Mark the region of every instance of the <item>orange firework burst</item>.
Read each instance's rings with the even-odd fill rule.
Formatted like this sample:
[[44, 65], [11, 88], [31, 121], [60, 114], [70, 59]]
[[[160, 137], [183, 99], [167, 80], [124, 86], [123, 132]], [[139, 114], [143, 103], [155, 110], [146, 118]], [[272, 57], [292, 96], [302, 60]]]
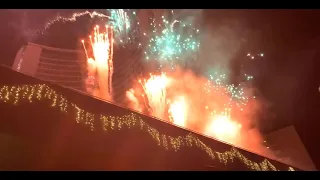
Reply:
[[[112, 92], [112, 86], [113, 64], [113, 31], [112, 27], [106, 26], [105, 32], [100, 33], [98, 24], [94, 29], [94, 37], [89, 36], [90, 40], [90, 48], [92, 48], [92, 57], [89, 58], [88, 52], [83, 39], [82, 42], [86, 55], [88, 66], [88, 74], [97, 71], [99, 76], [98, 83], [100, 94], [100, 98], [107, 99], [105, 100], [110, 100]], [[95, 76], [93, 75], [88, 75], [89, 76]]]
[[225, 109], [225, 111], [219, 114], [213, 113], [212, 113], [209, 124], [208, 125], [205, 130], [205, 134], [215, 137], [220, 140], [234, 144], [238, 143], [237, 142], [238, 136], [242, 127], [243, 126], [235, 121], [231, 120], [231, 116], [230, 113], [231, 109]]
[[166, 107], [167, 89], [167, 85], [168, 87], [169, 80], [166, 75], [164, 73], [160, 75], [159, 76], [150, 74], [150, 78], [147, 80], [139, 81], [147, 97], [149, 108], [150, 106], [153, 115], [163, 120]]

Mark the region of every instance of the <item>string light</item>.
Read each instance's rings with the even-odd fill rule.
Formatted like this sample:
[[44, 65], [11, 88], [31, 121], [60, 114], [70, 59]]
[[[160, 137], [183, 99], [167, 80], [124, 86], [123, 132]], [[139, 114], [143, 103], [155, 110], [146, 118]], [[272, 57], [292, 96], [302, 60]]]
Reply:
[[[157, 145], [162, 147], [167, 150], [172, 150], [176, 152], [185, 147], [195, 147], [200, 149], [208, 155], [211, 159], [216, 160], [226, 165], [233, 162], [236, 158], [250, 169], [258, 171], [279, 171], [269, 160], [265, 159], [259, 163], [251, 161], [238, 150], [234, 147], [227, 151], [223, 152], [217, 152], [204, 143], [194, 134], [190, 133], [185, 136], [178, 136], [174, 137], [168, 135], [162, 134], [156, 129], [152, 127], [142, 120], [137, 114], [133, 113], [122, 116], [109, 116], [101, 114], [97, 116], [80, 108], [76, 104], [68, 102], [67, 99], [45, 84], [37, 84], [35, 85], [31, 85], [9, 86], [5, 85], [0, 88], [0, 101], [16, 105], [26, 102], [32, 103], [33, 102], [47, 100], [52, 106], [57, 108], [62, 112], [66, 113], [71, 112], [75, 112], [75, 121], [78, 123], [82, 123], [87, 126], [93, 131], [96, 125], [95, 117], [99, 117], [102, 128], [105, 132], [109, 132], [119, 130], [136, 128], [137, 127], [146, 132], [156, 141]], [[294, 171], [293, 167], [289, 167], [288, 171]]]

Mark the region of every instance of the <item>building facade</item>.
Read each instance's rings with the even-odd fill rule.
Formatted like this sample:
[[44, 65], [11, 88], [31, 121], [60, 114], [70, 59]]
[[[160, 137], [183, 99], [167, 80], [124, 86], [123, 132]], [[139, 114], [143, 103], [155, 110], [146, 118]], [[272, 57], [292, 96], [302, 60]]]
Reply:
[[28, 45], [22, 47], [18, 52], [12, 67], [12, 69], [25, 74], [33, 76], [37, 78], [41, 79], [55, 83], [75, 89], [83, 91], [84, 89], [84, 79], [86, 72], [86, 60], [83, 52], [75, 50], [71, 50], [55, 48], [36, 44], [32, 43], [28, 43]]

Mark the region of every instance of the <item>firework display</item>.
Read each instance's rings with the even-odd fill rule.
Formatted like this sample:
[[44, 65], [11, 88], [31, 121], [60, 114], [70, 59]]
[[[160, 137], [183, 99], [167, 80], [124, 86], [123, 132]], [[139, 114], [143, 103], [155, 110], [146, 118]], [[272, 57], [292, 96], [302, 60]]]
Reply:
[[107, 9], [107, 11], [110, 15], [110, 17], [108, 23], [110, 25], [114, 28], [115, 38], [117, 44], [121, 44], [122, 45], [131, 42], [133, 42], [135, 37], [133, 35], [132, 31], [134, 31], [134, 24], [136, 21], [135, 22], [136, 11], [132, 10], [118, 9]]
[[[171, 65], [181, 64], [185, 64], [185, 61], [194, 60], [200, 46], [199, 35], [199, 29], [194, 28], [193, 24], [187, 21], [177, 20], [178, 19], [169, 20], [162, 16], [162, 23], [157, 25], [154, 19], [150, 23], [151, 27], [151, 31], [149, 34], [145, 34], [149, 39], [145, 52], [145, 60], [157, 60], [162, 64], [168, 63]], [[173, 11], [170, 11], [173, 17]]]
[[[163, 14], [161, 23], [156, 23], [156, 19], [151, 19], [150, 31], [142, 33], [140, 40], [134, 42], [137, 48], [144, 48], [144, 55], [142, 59], [146, 65], [151, 61], [157, 61], [160, 65], [160, 71], [155, 72], [155, 69], [149, 69], [147, 76], [137, 78], [130, 89], [127, 90], [125, 95], [129, 103], [125, 104], [128, 107], [142, 113], [147, 114], [176, 125], [230, 143], [257, 153], [264, 153], [268, 152], [261, 144], [261, 138], [258, 131], [251, 131], [256, 111], [259, 106], [259, 102], [252, 91], [250, 82], [254, 78], [247, 74], [243, 74], [243, 80], [237, 84], [230, 84], [228, 75], [223, 73], [213, 72], [209, 72], [208, 76], [197, 75], [190, 70], [184, 68], [186, 62], [190, 60], [195, 60], [200, 46], [199, 34], [200, 30], [194, 28], [194, 24], [187, 21], [179, 20], [172, 16], [167, 18]], [[86, 47], [83, 40], [84, 50], [87, 56], [88, 77], [86, 83], [88, 92], [103, 99], [112, 100], [113, 51], [113, 43], [118, 44], [125, 45], [132, 42], [132, 25], [140, 23], [133, 18], [137, 12], [132, 10], [114, 9], [109, 9], [110, 19], [104, 33], [99, 32], [99, 26], [95, 27], [93, 39], [90, 36], [90, 49]], [[255, 59], [254, 55], [248, 54], [249, 59]], [[263, 58], [264, 54], [261, 53], [257, 55]], [[142, 40], [147, 38], [147, 42]]]

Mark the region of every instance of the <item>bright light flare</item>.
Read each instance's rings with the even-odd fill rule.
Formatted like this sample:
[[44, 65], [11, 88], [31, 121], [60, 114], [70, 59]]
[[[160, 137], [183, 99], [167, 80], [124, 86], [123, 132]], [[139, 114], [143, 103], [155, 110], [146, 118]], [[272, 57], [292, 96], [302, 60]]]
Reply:
[[154, 75], [150, 74], [150, 78], [147, 80], [139, 81], [147, 97], [148, 103], [147, 107], [150, 107], [153, 115], [156, 117], [163, 119], [166, 107], [167, 85], [168, 87], [169, 80], [165, 74], [164, 73], [160, 75]]
[[235, 121], [231, 120], [230, 114], [227, 113], [223, 114], [216, 114], [212, 115], [211, 124], [210, 122], [206, 129], [206, 134], [207, 134], [216, 138], [223, 141], [233, 143], [231, 144], [235, 144], [238, 142], [236, 142], [239, 137], [242, 126], [242, 125], [238, 123]]
[[99, 30], [99, 26], [97, 25], [94, 29], [94, 36], [93, 40], [91, 36], [89, 36], [93, 52], [94, 57], [99, 67], [100, 66], [107, 67], [111, 65], [107, 62], [109, 61], [112, 61], [113, 51], [113, 32], [111, 27], [107, 26], [106, 27], [106, 32], [100, 33]]
[[176, 100], [171, 103], [170, 102], [168, 113], [169, 111], [170, 116], [169, 116], [172, 123], [182, 127], [184, 127], [186, 126], [187, 116], [187, 102], [186, 102], [184, 97], [181, 96], [176, 99]]
[[109, 26], [105, 26], [105, 31], [100, 32], [99, 26], [98, 25], [94, 27], [93, 36], [89, 35], [90, 42], [90, 46], [92, 53], [91, 58], [88, 52], [84, 40], [81, 41], [83, 45], [85, 52], [87, 60], [87, 64], [88, 72], [88, 76], [95, 76], [95, 73], [91, 73], [97, 71], [99, 76], [98, 81], [98, 85], [100, 89], [100, 97], [109, 101], [112, 93], [112, 86], [113, 64], [113, 28]]

